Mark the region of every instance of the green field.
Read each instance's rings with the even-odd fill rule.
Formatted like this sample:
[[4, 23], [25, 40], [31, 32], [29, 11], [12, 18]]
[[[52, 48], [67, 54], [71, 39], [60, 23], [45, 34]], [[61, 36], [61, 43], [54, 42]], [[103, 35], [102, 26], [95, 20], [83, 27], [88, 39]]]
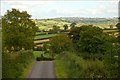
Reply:
[[52, 29], [53, 25], [56, 25], [60, 27], [60, 29], [63, 29], [63, 25], [66, 24], [70, 25], [72, 23], [60, 21], [50, 20], [35, 20], [36, 23], [40, 30], [41, 29], [42, 30], [43, 29], [47, 30]]
[[52, 37], [58, 35], [56, 34], [48, 34], [46, 35], [41, 35], [35, 36], [34, 40], [35, 38], [35, 40], [38, 39], [44, 39]]
[[[53, 25], [56, 25], [60, 27], [60, 29], [64, 29], [63, 26], [64, 24], [68, 24], [69, 27], [72, 22], [68, 22], [60, 20], [56, 20], [52, 19], [54, 20], [34, 20], [37, 25], [38, 26], [40, 30], [44, 30], [42, 29], [47, 30], [52, 29]], [[113, 27], [114, 28], [116, 28], [115, 24], [116, 26], [117, 22], [109, 22], [95, 23], [88, 22], [88, 23], [81, 22], [77, 22], [76, 26], [79, 26], [77, 27], [84, 25], [91, 25], [91, 24], [99, 27], [103, 29], [105, 28], [109, 28], [111, 24]]]
[[48, 32], [36, 32], [36, 35], [43, 35], [48, 34]]
[[108, 32], [113, 33], [119, 31], [117, 30], [103, 30], [103, 32]]

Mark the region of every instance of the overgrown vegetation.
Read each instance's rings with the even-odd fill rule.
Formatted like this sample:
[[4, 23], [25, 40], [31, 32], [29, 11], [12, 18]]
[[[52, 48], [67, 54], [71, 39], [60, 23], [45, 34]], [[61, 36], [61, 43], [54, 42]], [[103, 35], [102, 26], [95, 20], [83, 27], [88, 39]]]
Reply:
[[[119, 69], [118, 60], [118, 55], [120, 50], [119, 48], [120, 46], [118, 42], [117, 44], [117, 39], [112, 35], [107, 34], [109, 33], [104, 33], [103, 30], [95, 26], [91, 25], [84, 25], [82, 26], [77, 28], [73, 28], [75, 29], [70, 31], [69, 36], [72, 41], [73, 50], [71, 52], [70, 48], [69, 50], [65, 49], [61, 51], [59, 55], [56, 55], [56, 59], [55, 61], [57, 74], [59, 78], [63, 77], [72, 78], [115, 78], [119, 76], [118, 72], [117, 70]], [[58, 40], [60, 44], [63, 41], [59, 41], [58, 39], [55, 40]], [[52, 51], [54, 51], [56, 49], [53, 47]], [[61, 38], [63, 38], [62, 35]], [[67, 44], [68, 43], [64, 44], [67, 45]], [[65, 40], [64, 41], [65, 43]], [[63, 67], [60, 67], [61, 66]], [[61, 74], [62, 73], [64, 74]]]
[[[32, 20], [30, 15], [25, 11], [20, 12], [20, 11], [16, 9], [12, 9], [12, 11], [8, 10], [6, 14], [2, 17], [2, 28], [3, 26], [2, 34], [3, 44], [2, 42], [3, 53], [2, 51], [3, 65], [2, 70], [3, 78], [19, 78], [24, 75], [25, 70], [31, 62], [34, 62], [35, 58], [39, 61], [40, 60], [51, 60], [55, 59], [55, 63], [57, 76], [59, 78], [116, 78], [120, 75], [118, 71], [119, 67], [118, 63], [119, 61], [118, 57], [120, 52], [120, 36], [118, 33], [115, 37], [115, 34], [118, 30], [114, 28], [113, 24], [109, 25], [109, 29], [102, 29], [97, 26], [89, 25], [84, 25], [81, 23], [79, 23], [79, 21], [84, 22], [82, 23], [87, 24], [84, 20], [80, 20], [79, 18], [75, 20], [74, 18], [70, 20], [67, 20], [70, 18], [63, 20], [59, 19], [47, 20]], [[33, 54], [33, 52], [32, 48], [36, 45], [32, 42], [35, 40], [43, 40], [45, 39], [49, 39], [45, 41], [47, 42], [40, 42], [35, 44], [40, 46]], [[95, 22], [97, 21], [87, 19], [86, 21], [89, 22], [93, 23], [97, 23], [96, 25], [100, 25], [99, 23], [103, 23], [104, 21], [109, 22], [111, 22], [102, 19], [98, 20], [101, 22]], [[116, 19], [112, 21], [114, 22], [114, 24], [116, 23]], [[119, 29], [119, 24], [117, 24], [117, 28]], [[37, 27], [35, 23], [35, 21], [37, 23]], [[106, 26], [105, 23], [104, 26]]]
[[33, 46], [33, 39], [35, 35], [35, 33], [37, 30], [38, 29], [35, 24], [30, 18], [31, 18], [31, 15], [30, 15], [25, 11], [20, 12], [20, 11], [16, 9], [12, 9], [11, 12], [9, 9], [7, 12], [2, 18], [2, 33], [3, 49], [4, 47], [3, 51], [5, 48], [8, 49], [10, 52], [11, 50], [11, 48], [15, 50], [13, 51], [18, 51], [23, 48], [26, 49], [31, 49]]
[[25, 68], [27, 68], [28, 65], [35, 60], [34, 56], [33, 55], [33, 51], [29, 50], [27, 51], [23, 51], [15, 52], [7, 53], [9, 52], [5, 52], [1, 55], [3, 56], [2, 59], [3, 63], [1, 64], [3, 65], [2, 70], [2, 77], [5, 78], [20, 78], [20, 76], [24, 74], [21, 73], [23, 72]]
[[[25, 74], [23, 73], [26, 68], [27, 70], [27, 67], [30, 63], [35, 61], [35, 58], [34, 58], [32, 49], [34, 44], [33, 43], [35, 34], [38, 29], [35, 24], [30, 18], [31, 18], [31, 15], [30, 15], [25, 11], [20, 12], [20, 11], [16, 9], [11, 9], [13, 10], [8, 10], [4, 16], [2, 18], [2, 62], [3, 60], [2, 65], [2, 77], [5, 78], [19, 78], [23, 75]], [[25, 77], [27, 77], [26, 75]]]

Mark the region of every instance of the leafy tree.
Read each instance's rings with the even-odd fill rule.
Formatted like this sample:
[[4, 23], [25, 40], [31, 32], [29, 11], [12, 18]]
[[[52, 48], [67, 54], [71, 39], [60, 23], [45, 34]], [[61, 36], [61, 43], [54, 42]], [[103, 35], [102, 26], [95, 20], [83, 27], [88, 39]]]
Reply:
[[75, 27], [76, 23], [74, 22], [70, 24], [70, 27], [73, 28]]
[[72, 28], [68, 34], [69, 36], [72, 41], [74, 49], [78, 50], [79, 49], [78, 46], [77, 42], [79, 41], [80, 37], [80, 27], [74, 27], [76, 28]]
[[66, 30], [68, 29], [68, 25], [66, 24], [63, 25], [65, 31]]
[[116, 41], [115, 40], [115, 38], [107, 34], [103, 33], [103, 30], [99, 28], [92, 25], [85, 25], [87, 26], [82, 26], [81, 29], [80, 34], [80, 38], [78, 42], [78, 45], [81, 50], [89, 53], [103, 53], [104, 54], [106, 50], [110, 49], [109, 48], [109, 45], [112, 45], [112, 42]]
[[72, 43], [68, 36], [65, 34], [60, 34], [60, 35], [53, 37], [50, 39], [50, 46], [52, 53], [54, 53], [58, 54], [64, 51], [68, 51], [72, 49], [71, 46], [72, 48]]
[[76, 28], [72, 28], [69, 33], [70, 34], [68, 34], [70, 38], [71, 38], [73, 43], [75, 43], [79, 40], [80, 36], [80, 27], [74, 27]]
[[51, 33], [59, 33], [60, 31], [60, 27], [55, 25], [53, 25], [53, 28], [48, 32]]
[[24, 11], [20, 12], [20, 11], [16, 9], [12, 9], [11, 11], [9, 10], [7, 10], [7, 12], [2, 18], [2, 25], [3, 29], [2, 27], [3, 34], [2, 32], [3, 37], [2, 35], [3, 39], [2, 37], [3, 41], [3, 48], [5, 47], [9, 49], [7, 50], [11, 50], [11, 47], [14, 47], [14, 50], [18, 50], [16, 49], [20, 50], [22, 48], [29, 49], [33, 47], [33, 38], [35, 34], [35, 33], [37, 30], [38, 29], [35, 24], [32, 20], [31, 18], [30, 20], [31, 16], [31, 15], [28, 14], [27, 11]]
[[120, 28], [120, 23], [117, 23], [116, 26], [119, 30]]
[[113, 30], [113, 25], [109, 25], [111, 30], [112, 28]]

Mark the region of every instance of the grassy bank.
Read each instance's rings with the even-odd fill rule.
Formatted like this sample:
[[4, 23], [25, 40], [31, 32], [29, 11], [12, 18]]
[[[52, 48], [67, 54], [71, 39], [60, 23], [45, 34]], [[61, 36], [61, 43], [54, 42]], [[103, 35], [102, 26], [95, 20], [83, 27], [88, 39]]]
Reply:
[[2, 58], [4, 63], [2, 65], [2, 71], [3, 69], [2, 73], [2, 77], [5, 78], [21, 78], [21, 76], [24, 77], [28, 74], [26, 73], [29, 73], [30, 66], [31, 66], [33, 62], [34, 64], [35, 59], [33, 55], [33, 51], [32, 50], [28, 50], [26, 51], [21, 51], [8, 53], [6, 52], [3, 53]]
[[91, 60], [85, 60], [81, 57], [76, 55], [75, 53], [69, 52], [65, 52], [65, 53], [60, 55], [56, 57], [55, 63], [55, 67], [57, 78], [94, 78], [92, 77], [100, 78], [104, 76], [107, 76], [108, 75], [106, 70], [105, 69], [104, 63], [102, 61], [96, 60], [95, 61]]
[[27, 66], [23, 71], [21, 76], [19, 77], [22, 78], [27, 78], [30, 73], [32, 69], [34, 64], [35, 64], [36, 61], [34, 60], [32, 61], [31, 62], [31, 63], [27, 65]]

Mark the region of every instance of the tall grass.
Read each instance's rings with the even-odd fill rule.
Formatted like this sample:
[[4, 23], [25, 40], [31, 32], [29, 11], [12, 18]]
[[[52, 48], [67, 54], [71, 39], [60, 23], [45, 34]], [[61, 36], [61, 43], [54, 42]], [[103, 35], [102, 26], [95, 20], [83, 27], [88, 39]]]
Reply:
[[60, 78], [64, 77], [71, 78], [95, 78], [93, 77], [97, 78], [101, 78], [107, 76], [107, 70], [106, 72], [105, 67], [102, 61], [96, 60], [95, 61], [91, 60], [85, 60], [81, 57], [76, 55], [75, 53], [70, 52], [66, 52], [64, 53], [63, 53], [57, 56], [55, 62], [57, 77]]
[[29, 50], [27, 51], [23, 51], [8, 53], [3, 53], [2, 57], [3, 61], [2, 68], [2, 77], [5, 78], [20, 78], [20, 75], [21, 77], [23, 70], [24, 72], [25, 67], [26, 69], [28, 65], [34, 60], [35, 60], [33, 55], [33, 51]]

